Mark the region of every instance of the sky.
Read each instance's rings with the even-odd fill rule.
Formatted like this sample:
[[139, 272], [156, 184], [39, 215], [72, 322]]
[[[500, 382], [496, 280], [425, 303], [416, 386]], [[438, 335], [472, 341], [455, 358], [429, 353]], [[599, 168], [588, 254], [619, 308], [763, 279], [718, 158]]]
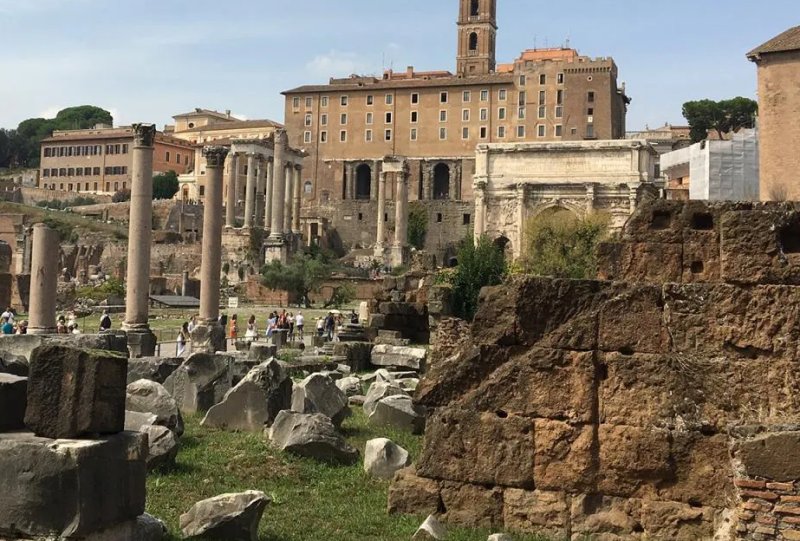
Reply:
[[[346, 76], [352, 73], [380, 74], [383, 68], [402, 70], [411, 64], [418, 70], [455, 69], [457, 0], [165, 0], [0, 0], [0, 127], [12, 128], [28, 117], [50, 117], [66, 106], [93, 104], [111, 111], [118, 126], [135, 122], [172, 123], [172, 116], [200, 107], [223, 111], [228, 109], [241, 118], [283, 120], [283, 97], [279, 92], [301, 85], [326, 83], [331, 76]], [[687, 100], [741, 96], [756, 98], [756, 68], [744, 58], [747, 51], [800, 22], [800, 4], [795, 0], [671, 0], [660, 2], [633, 0], [498, 0], [498, 63], [510, 62], [526, 48], [569, 45], [588, 57], [613, 57], [632, 100], [628, 116], [628, 130], [684, 123], [680, 107]]]

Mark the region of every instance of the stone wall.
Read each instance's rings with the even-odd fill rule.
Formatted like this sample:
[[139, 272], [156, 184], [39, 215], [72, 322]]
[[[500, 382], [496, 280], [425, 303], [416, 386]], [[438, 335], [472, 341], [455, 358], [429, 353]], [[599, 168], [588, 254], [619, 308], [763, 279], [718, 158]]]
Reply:
[[618, 242], [604, 246], [600, 275], [617, 281], [575, 281], [526, 277], [484, 291], [468, 340], [456, 355], [432, 364], [415, 397], [431, 410], [423, 450], [415, 468], [397, 476], [390, 492], [390, 511], [438, 511], [450, 522], [545, 534], [558, 539], [798, 539], [800, 460], [800, 380], [797, 361], [800, 344], [800, 204], [703, 204], [660, 201], [637, 211]]

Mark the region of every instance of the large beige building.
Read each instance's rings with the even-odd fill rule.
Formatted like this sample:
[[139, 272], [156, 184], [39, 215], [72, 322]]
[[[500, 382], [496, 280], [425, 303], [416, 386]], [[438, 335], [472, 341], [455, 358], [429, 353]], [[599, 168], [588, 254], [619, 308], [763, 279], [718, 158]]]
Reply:
[[800, 84], [800, 26], [796, 26], [765, 43], [748, 53], [747, 57], [758, 65], [760, 180], [761, 200], [800, 200], [800, 183], [797, 178], [800, 167]]

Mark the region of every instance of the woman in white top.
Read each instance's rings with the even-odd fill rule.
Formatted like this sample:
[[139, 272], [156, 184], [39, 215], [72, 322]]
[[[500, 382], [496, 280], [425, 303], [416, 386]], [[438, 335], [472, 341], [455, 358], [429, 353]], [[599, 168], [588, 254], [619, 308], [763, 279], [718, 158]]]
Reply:
[[256, 319], [254, 315], [251, 315], [248, 321], [246, 333], [245, 338], [248, 343], [256, 340], [258, 335], [257, 328], [255, 323]]

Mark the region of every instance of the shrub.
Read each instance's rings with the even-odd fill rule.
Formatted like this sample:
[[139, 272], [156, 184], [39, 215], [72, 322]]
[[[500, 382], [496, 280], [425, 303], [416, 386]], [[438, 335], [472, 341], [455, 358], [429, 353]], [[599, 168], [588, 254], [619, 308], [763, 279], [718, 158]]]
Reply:
[[463, 240], [457, 254], [458, 264], [451, 278], [452, 289], [452, 308], [456, 316], [469, 321], [473, 319], [477, 308], [479, 293], [483, 287], [501, 284], [507, 272], [507, 264], [502, 250], [484, 235], [475, 243], [471, 237]]
[[418, 203], [411, 203], [408, 218], [408, 243], [418, 250], [424, 249], [426, 239], [428, 223], [428, 214], [425, 208]]

